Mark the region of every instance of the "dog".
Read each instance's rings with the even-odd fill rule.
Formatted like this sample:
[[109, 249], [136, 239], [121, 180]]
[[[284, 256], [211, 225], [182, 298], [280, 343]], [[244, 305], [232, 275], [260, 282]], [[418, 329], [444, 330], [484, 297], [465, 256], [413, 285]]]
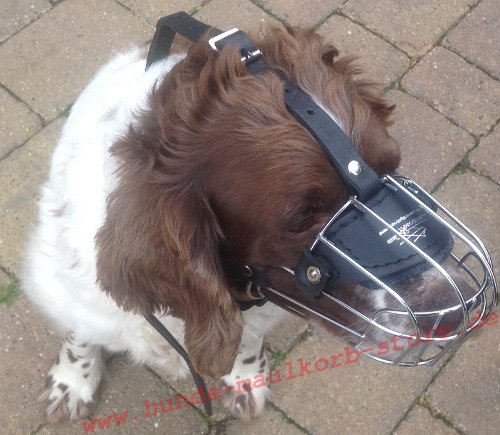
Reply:
[[[387, 131], [395, 107], [383, 100], [376, 86], [358, 77], [360, 71], [352, 57], [340, 57], [337, 49], [312, 31], [270, 27], [251, 37], [271, 69], [263, 74], [248, 75], [236, 49], [229, 47], [217, 52], [210, 48], [207, 37], [192, 46], [187, 54], [173, 54], [145, 69], [145, 51], [141, 47], [117, 56], [101, 69], [74, 104], [52, 159], [49, 181], [43, 186], [39, 209], [39, 221], [30, 241], [23, 285], [31, 300], [53, 321], [64, 337], [59, 354], [46, 379], [47, 418], [50, 422], [83, 418], [91, 413], [104, 365], [102, 351], [127, 352], [136, 364], [146, 364], [168, 377], [184, 377], [188, 372], [185, 362], [144, 319], [144, 314], [157, 313], [176, 339], [184, 345], [197, 372], [228, 385], [270, 370], [262, 346], [264, 334], [277, 324], [284, 311], [270, 302], [241, 312], [238, 301], [244, 300], [245, 286], [234, 279], [232, 270], [244, 264], [277, 264], [291, 266], [349, 195], [338, 174], [311, 134], [288, 113], [283, 98], [283, 76], [309, 94], [341, 127], [376, 174], [394, 173], [400, 161], [400, 148]], [[235, 416], [248, 420], [262, 412], [270, 389], [266, 387], [224, 394], [224, 403]], [[423, 292], [437, 292], [442, 284], [434, 275], [424, 274], [406, 285], [409, 291], [417, 287]], [[359, 298], [364, 305], [376, 308], [381, 303], [376, 292], [354, 294], [351, 288], [339, 288], [346, 298]], [[274, 288], [294, 287], [289, 278], [276, 271], [268, 276]]]

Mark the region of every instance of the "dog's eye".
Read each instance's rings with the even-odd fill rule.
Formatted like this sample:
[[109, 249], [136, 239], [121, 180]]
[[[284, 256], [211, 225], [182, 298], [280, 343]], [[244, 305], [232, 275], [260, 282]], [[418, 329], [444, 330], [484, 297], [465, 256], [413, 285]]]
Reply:
[[295, 234], [299, 234], [304, 232], [311, 228], [317, 221], [313, 213], [305, 216], [299, 216], [295, 221], [291, 223], [289, 228], [289, 232]]

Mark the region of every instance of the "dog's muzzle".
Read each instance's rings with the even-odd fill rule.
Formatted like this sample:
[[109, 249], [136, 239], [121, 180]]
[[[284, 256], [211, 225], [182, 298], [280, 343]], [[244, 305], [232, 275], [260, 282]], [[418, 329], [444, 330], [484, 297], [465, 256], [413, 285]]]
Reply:
[[[307, 297], [299, 300], [276, 288], [266, 288], [264, 292], [268, 299], [293, 312], [305, 313], [341, 330], [355, 349], [378, 361], [404, 366], [431, 364], [453, 349], [475, 329], [479, 328], [497, 303], [497, 293], [490, 255], [479, 238], [415, 182], [402, 177], [385, 176], [381, 180], [382, 186], [379, 192], [366, 201], [361, 201], [352, 196], [317, 235], [311, 247], [304, 252], [294, 270], [283, 268], [295, 276], [296, 287]], [[355, 283], [362, 293], [377, 292], [376, 300], [383, 301], [383, 308], [369, 309], [360, 301], [358, 307], [335, 293], [337, 287]], [[411, 282], [416, 285], [423, 273], [442, 283], [436, 302], [424, 293], [400, 291]], [[328, 314], [318, 308], [320, 299], [331, 304]], [[450, 273], [441, 264], [446, 261], [454, 265], [454, 273]]]

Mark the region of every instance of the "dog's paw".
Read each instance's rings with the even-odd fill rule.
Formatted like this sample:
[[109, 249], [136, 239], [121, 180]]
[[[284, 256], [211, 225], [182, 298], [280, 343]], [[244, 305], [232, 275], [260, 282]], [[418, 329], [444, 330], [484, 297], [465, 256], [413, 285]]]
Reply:
[[102, 372], [102, 359], [99, 347], [90, 345], [78, 345], [72, 342], [70, 338], [66, 338], [56, 361], [47, 375], [44, 392], [40, 395], [40, 400], [47, 401], [47, 421], [53, 423], [84, 418], [89, 415], [95, 400], [95, 394], [98, 388]]
[[221, 398], [223, 404], [231, 413], [235, 417], [244, 421], [248, 421], [261, 414], [265, 407], [267, 399], [270, 397], [270, 391], [271, 391], [267, 385], [261, 386], [257, 388], [253, 387], [251, 382], [249, 383], [238, 383], [235, 385], [230, 385], [224, 380], [220, 380]]
[[60, 376], [56, 374], [48, 374], [46, 381], [46, 388], [40, 397], [40, 400], [48, 402], [46, 413], [48, 423], [57, 423], [62, 421], [78, 419], [87, 417], [90, 413], [94, 400], [92, 388], [88, 383], [82, 382], [76, 383]]
[[267, 357], [262, 349], [259, 356], [255, 355], [251, 356], [239, 354], [235, 362], [232, 372], [228, 375], [223, 377], [220, 381], [221, 399], [224, 406], [230, 411], [232, 415], [245, 421], [248, 421], [261, 414], [265, 407], [267, 399], [270, 397], [271, 390], [268, 386], [268, 381], [267, 376], [269, 371]]

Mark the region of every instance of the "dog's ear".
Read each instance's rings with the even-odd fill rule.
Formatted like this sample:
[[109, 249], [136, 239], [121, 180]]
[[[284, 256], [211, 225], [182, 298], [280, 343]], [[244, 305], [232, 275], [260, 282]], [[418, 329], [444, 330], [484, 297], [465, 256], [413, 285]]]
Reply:
[[239, 308], [230, 295], [219, 262], [218, 249], [221, 233], [215, 216], [206, 199], [195, 194], [170, 195], [154, 184], [132, 182], [130, 176], [122, 176], [121, 183], [109, 197], [105, 223], [98, 232], [96, 239], [97, 253], [97, 277], [102, 288], [124, 309], [140, 314], [166, 311], [185, 320], [185, 345], [194, 365], [201, 374], [218, 377], [230, 372], [238, 351], [242, 329], [242, 317]]

